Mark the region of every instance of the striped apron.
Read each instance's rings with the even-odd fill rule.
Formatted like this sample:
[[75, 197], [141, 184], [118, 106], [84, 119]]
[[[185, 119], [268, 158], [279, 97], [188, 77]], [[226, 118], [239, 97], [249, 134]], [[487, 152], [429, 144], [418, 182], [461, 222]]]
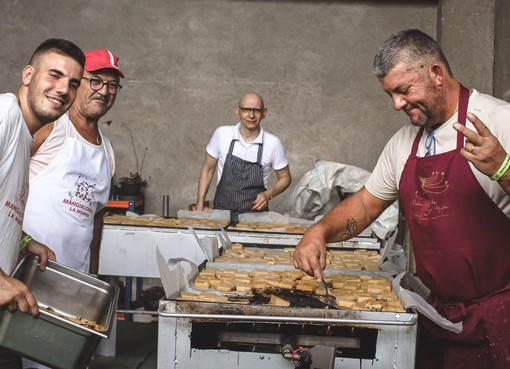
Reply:
[[240, 213], [251, 211], [253, 204], [256, 199], [258, 194], [266, 191], [263, 175], [263, 168], [261, 162], [262, 159], [263, 145], [259, 143], [257, 162], [249, 162], [237, 157], [232, 154], [236, 140], [232, 139], [226, 159], [222, 174], [215, 193], [214, 204], [214, 209], [231, 210]]

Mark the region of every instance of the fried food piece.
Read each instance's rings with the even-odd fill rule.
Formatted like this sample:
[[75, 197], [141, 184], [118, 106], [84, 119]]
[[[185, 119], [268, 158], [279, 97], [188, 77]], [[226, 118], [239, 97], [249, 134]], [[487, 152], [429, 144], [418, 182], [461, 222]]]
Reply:
[[280, 306], [286, 307], [290, 306], [290, 302], [277, 296], [273, 295], [271, 295], [271, 298], [269, 302], [269, 305]]

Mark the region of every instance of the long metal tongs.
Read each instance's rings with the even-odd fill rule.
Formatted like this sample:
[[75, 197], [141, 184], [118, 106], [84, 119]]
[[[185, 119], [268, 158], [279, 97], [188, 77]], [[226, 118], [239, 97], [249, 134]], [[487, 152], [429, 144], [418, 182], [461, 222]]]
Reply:
[[328, 283], [322, 277], [321, 283], [324, 287], [326, 295], [324, 296], [320, 296], [319, 300], [328, 305], [337, 309], [340, 309], [336, 301], [336, 297], [332, 295], [331, 294], [330, 292]]
[[327, 283], [324, 279], [323, 277], [321, 281], [321, 282], [325, 289], [326, 295], [327, 296], [329, 297], [330, 295], [329, 287]]

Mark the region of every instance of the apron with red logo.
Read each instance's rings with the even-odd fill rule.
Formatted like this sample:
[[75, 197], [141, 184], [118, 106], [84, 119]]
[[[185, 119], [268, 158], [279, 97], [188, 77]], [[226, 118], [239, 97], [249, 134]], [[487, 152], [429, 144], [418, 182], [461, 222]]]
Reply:
[[[443, 368], [510, 368], [510, 220], [497, 206], [479, 184], [466, 159], [461, 156], [460, 151], [464, 144], [464, 136], [457, 132], [457, 146], [455, 150], [432, 156], [416, 157], [418, 146], [423, 130], [422, 126], [416, 137], [401, 177], [399, 193], [412, 241], [416, 262], [416, 270], [419, 277], [431, 291], [430, 301], [442, 315], [450, 320], [463, 322], [463, 331], [457, 334], [444, 330], [433, 324], [426, 324], [431, 334], [443, 340], [444, 356]], [[467, 89], [461, 86], [458, 119], [459, 123], [465, 125], [469, 93]]]
[[65, 140], [57, 155], [53, 160], [43, 171], [30, 181], [30, 189], [25, 214], [23, 230], [35, 239], [51, 248], [55, 252], [58, 262], [88, 274], [90, 262], [90, 245], [93, 236], [94, 218], [96, 212], [104, 207], [108, 201], [111, 177], [105, 143], [99, 146], [92, 145], [72, 137], [71, 132], [73, 126], [67, 113], [58, 120], [67, 127]]

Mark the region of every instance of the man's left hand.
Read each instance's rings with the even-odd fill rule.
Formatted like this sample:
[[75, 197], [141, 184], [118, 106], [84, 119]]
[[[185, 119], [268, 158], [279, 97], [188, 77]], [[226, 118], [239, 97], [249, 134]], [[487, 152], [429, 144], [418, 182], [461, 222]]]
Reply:
[[256, 199], [253, 204], [254, 204], [251, 209], [251, 210], [256, 211], [263, 211], [268, 207], [269, 199], [270, 201], [270, 196], [266, 190], [265, 192], [263, 192], [258, 194]]
[[467, 118], [474, 126], [477, 132], [475, 132], [458, 123], [454, 123], [454, 128], [466, 137], [466, 141], [464, 146], [460, 152], [463, 157], [474, 165], [475, 168], [485, 175], [490, 176], [497, 172], [506, 157], [507, 153], [499, 141], [491, 132], [483, 122], [474, 114], [468, 112]]
[[40, 266], [43, 271], [46, 267], [48, 260], [56, 261], [56, 257], [54, 252], [49, 248], [43, 244], [40, 243], [32, 239], [26, 246], [25, 250], [31, 253], [40, 257]]

